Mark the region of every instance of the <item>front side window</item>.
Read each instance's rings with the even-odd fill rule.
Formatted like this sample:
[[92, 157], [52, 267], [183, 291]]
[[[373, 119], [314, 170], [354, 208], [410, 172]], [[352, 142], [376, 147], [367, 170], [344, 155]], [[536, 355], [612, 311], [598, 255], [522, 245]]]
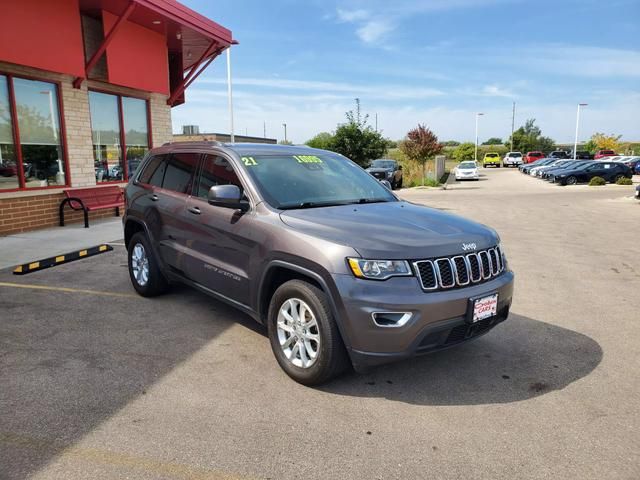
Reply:
[[[67, 185], [57, 85], [47, 82], [0, 75], [0, 190], [62, 186]], [[17, 147], [14, 138], [19, 140]], [[9, 93], [13, 90], [13, 96]]]
[[236, 173], [228, 160], [220, 156], [207, 155], [204, 161], [198, 183], [197, 196], [206, 200], [209, 191], [211, 187], [219, 185], [235, 185], [242, 189], [242, 186]]
[[252, 156], [248, 154], [240, 160], [266, 201], [275, 208], [285, 209], [294, 208], [311, 208], [323, 206], [397, 201], [396, 197], [378, 181], [359, 166], [341, 156], [329, 154], [317, 155], [275, 155], [271, 156], [261, 155]]
[[89, 91], [89, 97], [94, 157], [94, 167], [97, 182], [122, 181], [129, 179], [135, 172], [149, 149], [149, 126], [146, 100], [138, 99], [99, 92]]

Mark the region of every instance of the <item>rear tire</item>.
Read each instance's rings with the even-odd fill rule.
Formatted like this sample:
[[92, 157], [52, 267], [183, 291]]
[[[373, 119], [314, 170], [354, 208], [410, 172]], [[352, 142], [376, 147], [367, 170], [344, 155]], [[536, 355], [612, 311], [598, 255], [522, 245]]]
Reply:
[[158, 262], [154, 255], [149, 242], [145, 234], [141, 232], [134, 234], [129, 242], [128, 251], [128, 268], [131, 281], [134, 288], [139, 295], [146, 297], [154, 297], [166, 292], [169, 288], [169, 284], [160, 270]]
[[293, 380], [304, 385], [311, 386], [326, 382], [342, 373], [348, 365], [348, 356], [325, 293], [316, 287], [302, 280], [291, 280], [278, 287], [271, 300], [268, 313], [268, 334], [272, 350], [280, 366]]

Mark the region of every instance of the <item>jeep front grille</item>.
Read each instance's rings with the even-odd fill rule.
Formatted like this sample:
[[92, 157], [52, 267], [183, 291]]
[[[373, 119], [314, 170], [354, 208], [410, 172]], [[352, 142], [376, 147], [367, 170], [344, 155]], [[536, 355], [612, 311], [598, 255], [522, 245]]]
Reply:
[[499, 247], [495, 247], [475, 253], [450, 257], [415, 261], [414, 265], [419, 277], [422, 289], [429, 291], [454, 288], [487, 281], [497, 276], [504, 271], [504, 257]]

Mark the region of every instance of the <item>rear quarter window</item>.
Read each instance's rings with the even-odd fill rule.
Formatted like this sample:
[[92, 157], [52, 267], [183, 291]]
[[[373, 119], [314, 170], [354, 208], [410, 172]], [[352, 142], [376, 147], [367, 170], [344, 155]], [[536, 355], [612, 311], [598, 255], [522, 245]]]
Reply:
[[162, 185], [166, 165], [166, 155], [157, 155], [152, 157], [145, 165], [138, 178], [138, 182], [159, 187], [163, 186]]

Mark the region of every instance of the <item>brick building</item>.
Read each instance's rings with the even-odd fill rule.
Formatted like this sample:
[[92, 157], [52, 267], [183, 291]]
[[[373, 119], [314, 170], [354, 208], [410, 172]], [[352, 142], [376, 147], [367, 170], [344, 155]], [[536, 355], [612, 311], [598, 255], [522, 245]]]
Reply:
[[[3, 22], [0, 32], [0, 235], [58, 224], [57, 209], [63, 196], [62, 191], [67, 188], [114, 184], [123, 185], [149, 149], [172, 140], [171, 108], [184, 102], [184, 89], [220, 54], [234, 42], [230, 31], [173, 0], [0, 0]], [[91, 216], [114, 215], [108, 211], [98, 211]], [[71, 214], [70, 221], [81, 218]]]

